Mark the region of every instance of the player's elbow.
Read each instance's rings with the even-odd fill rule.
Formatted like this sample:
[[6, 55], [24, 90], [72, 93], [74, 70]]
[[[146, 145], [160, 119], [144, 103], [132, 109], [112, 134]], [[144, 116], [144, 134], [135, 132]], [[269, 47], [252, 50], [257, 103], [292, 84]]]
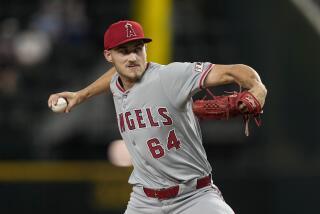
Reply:
[[239, 73], [240, 70], [240, 72], [246, 74], [244, 75], [248, 75], [249, 78], [253, 78], [257, 76], [254, 74], [258, 73], [251, 67], [247, 65], [243, 64], [235, 64], [231, 66], [230, 72], [231, 74], [238, 73]]
[[260, 81], [260, 86], [261, 90], [264, 95], [264, 97], [266, 97], [268, 92], [268, 91], [265, 85], [261, 82]]
[[228, 74], [233, 78], [235, 82], [244, 87], [249, 89], [256, 86], [261, 83], [261, 80], [257, 72], [251, 67], [247, 65], [243, 64], [235, 64], [231, 66], [229, 71]]

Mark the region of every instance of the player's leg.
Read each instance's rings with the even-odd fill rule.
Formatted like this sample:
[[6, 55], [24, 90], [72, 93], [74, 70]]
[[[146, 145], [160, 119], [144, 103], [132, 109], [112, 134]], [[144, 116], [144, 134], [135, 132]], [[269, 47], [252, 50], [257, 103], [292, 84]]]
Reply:
[[162, 208], [162, 204], [157, 200], [159, 199], [150, 198], [145, 195], [141, 187], [134, 187], [132, 192], [130, 196], [130, 200], [129, 200], [125, 214], [163, 214]]
[[207, 214], [234, 214], [234, 212], [231, 208], [224, 200], [221, 195], [220, 191], [215, 187], [206, 187], [196, 192], [195, 194], [188, 198], [185, 198], [182, 203], [175, 208], [171, 213], [176, 214], [192, 214], [196, 213]]

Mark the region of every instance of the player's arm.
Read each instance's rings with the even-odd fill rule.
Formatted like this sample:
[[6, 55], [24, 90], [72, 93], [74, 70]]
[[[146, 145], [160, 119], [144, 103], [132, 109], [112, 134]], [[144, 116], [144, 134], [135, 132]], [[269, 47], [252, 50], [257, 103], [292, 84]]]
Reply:
[[83, 102], [93, 96], [109, 92], [110, 88], [110, 84], [112, 77], [115, 73], [116, 71], [114, 67], [112, 67], [99, 78], [88, 86], [78, 91], [74, 92], [69, 92], [67, 91], [59, 93], [52, 94], [49, 96], [48, 103], [48, 107], [51, 108], [51, 106], [56, 104], [59, 97], [63, 97], [68, 100], [68, 105], [65, 111], [66, 113], [70, 112], [71, 109], [77, 105]]
[[265, 100], [267, 94], [267, 90], [260, 78], [257, 72], [252, 68], [246, 65], [241, 64], [227, 65], [223, 65], [215, 64], [211, 69], [206, 77], [204, 82], [204, 86], [207, 87], [216, 86], [231, 83], [235, 83], [239, 84], [243, 88], [248, 89], [256, 98], [259, 102], [262, 108], [264, 106]]

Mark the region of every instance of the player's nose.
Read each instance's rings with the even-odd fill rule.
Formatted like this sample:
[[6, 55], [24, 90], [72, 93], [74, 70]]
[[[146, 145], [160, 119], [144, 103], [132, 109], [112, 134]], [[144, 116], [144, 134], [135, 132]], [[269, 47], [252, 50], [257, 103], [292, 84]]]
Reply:
[[136, 61], [137, 60], [137, 56], [136, 53], [133, 52], [129, 54], [129, 59], [128, 57], [129, 61]]

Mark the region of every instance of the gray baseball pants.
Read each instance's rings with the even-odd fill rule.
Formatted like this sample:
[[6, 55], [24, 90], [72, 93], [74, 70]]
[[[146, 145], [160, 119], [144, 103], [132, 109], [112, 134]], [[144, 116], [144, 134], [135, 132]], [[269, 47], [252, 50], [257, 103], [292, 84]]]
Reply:
[[160, 200], [156, 198], [152, 198], [145, 195], [144, 191], [142, 186], [134, 186], [130, 198], [125, 214], [235, 214], [231, 208], [224, 200], [218, 188], [214, 185], [198, 189], [189, 191], [185, 188], [179, 191], [179, 195], [173, 198], [164, 200]]

